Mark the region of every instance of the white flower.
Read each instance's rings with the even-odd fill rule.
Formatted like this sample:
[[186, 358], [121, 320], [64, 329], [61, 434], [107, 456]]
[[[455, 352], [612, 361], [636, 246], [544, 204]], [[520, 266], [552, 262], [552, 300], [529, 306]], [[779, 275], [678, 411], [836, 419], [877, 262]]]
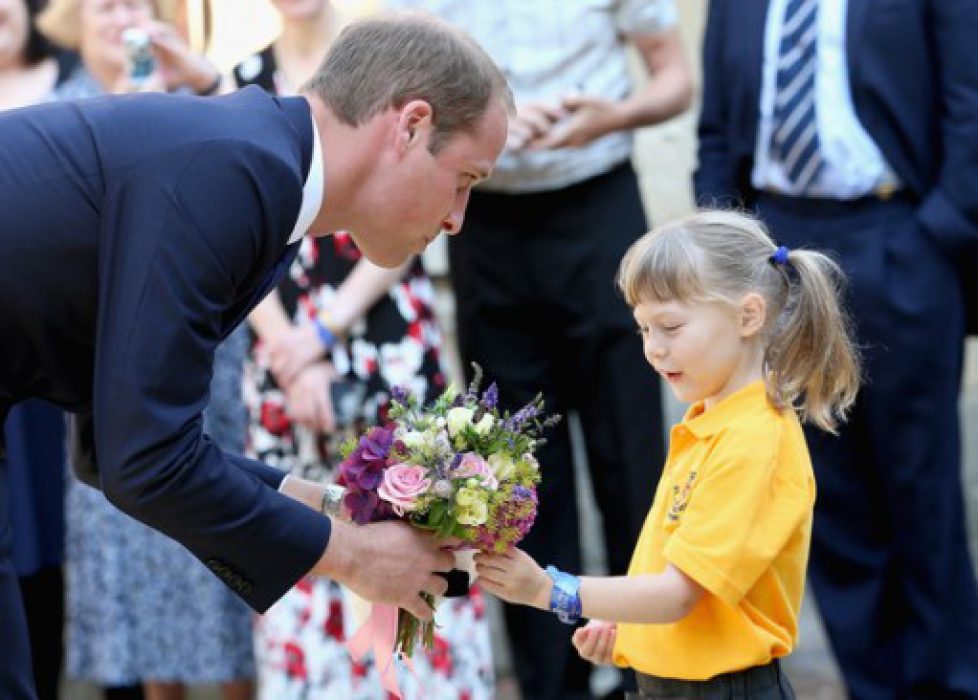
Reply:
[[456, 512], [456, 518], [457, 522], [464, 525], [479, 526], [486, 522], [488, 515], [488, 508], [485, 502], [477, 501], [469, 505], [459, 507]]
[[459, 433], [467, 426], [471, 425], [471, 420], [474, 413], [473, 409], [462, 406], [453, 408], [448, 411], [446, 415], [446, 420], [450, 437], [454, 437]]
[[527, 453], [522, 456], [521, 461], [523, 463], [530, 467], [534, 471], [539, 471], [539, 464], [536, 458], [530, 453]]
[[477, 434], [484, 437], [490, 431], [493, 426], [494, 422], [493, 416], [487, 412], [474, 426], [474, 429]]
[[422, 432], [414, 430], [410, 430], [403, 433], [400, 437], [401, 440], [408, 449], [416, 449], [424, 446], [427, 440], [426, 434]]
[[515, 463], [507, 453], [494, 453], [488, 457], [487, 461], [489, 466], [493, 473], [500, 482], [511, 478], [515, 472]]

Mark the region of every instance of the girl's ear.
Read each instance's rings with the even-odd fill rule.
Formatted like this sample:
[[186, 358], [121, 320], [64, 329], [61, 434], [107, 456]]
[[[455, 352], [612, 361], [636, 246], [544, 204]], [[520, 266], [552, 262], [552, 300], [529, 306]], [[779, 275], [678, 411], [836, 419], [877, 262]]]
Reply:
[[751, 337], [757, 334], [764, 328], [766, 321], [766, 302], [762, 295], [755, 292], [751, 292], [744, 296], [740, 303], [740, 328], [742, 337], [746, 338]]

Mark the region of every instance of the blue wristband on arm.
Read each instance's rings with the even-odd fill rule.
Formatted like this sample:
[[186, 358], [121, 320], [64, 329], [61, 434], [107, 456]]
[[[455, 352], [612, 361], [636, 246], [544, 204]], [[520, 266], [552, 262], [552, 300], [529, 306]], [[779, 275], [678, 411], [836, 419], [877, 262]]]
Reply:
[[333, 348], [337, 341], [336, 335], [323, 323], [319, 320], [315, 318], [314, 325], [319, 338], [325, 350], [328, 351]]
[[581, 616], [582, 606], [579, 592], [580, 588], [580, 579], [576, 576], [561, 571], [552, 566], [547, 566], [546, 572], [553, 582], [550, 605], [551, 611], [555, 613], [560, 621], [566, 624], [574, 624], [578, 622]]

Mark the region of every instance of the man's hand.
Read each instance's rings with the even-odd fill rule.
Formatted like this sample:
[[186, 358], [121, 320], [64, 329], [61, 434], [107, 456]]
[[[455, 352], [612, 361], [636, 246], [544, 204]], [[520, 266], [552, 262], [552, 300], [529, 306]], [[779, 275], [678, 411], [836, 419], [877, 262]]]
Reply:
[[279, 332], [264, 342], [270, 368], [277, 384], [281, 387], [288, 387], [303, 369], [323, 358], [325, 349], [312, 322], [294, 325], [287, 330]]
[[437, 597], [445, 593], [447, 583], [444, 578], [436, 576], [434, 572], [446, 572], [453, 568], [454, 559], [451, 553], [440, 548], [453, 542], [435, 539], [430, 535], [403, 523], [387, 522], [358, 526], [333, 519], [331, 536], [325, 553], [311, 573], [331, 578], [346, 586], [368, 601], [395, 605], [425, 621], [433, 619], [433, 610], [418, 594], [425, 592]]
[[475, 555], [476, 569], [482, 589], [511, 603], [533, 606], [543, 610], [549, 610], [552, 590], [552, 581], [543, 569], [528, 555], [521, 550], [515, 548], [503, 554], [480, 553]]
[[578, 629], [573, 634], [572, 641], [581, 658], [596, 665], [612, 665], [612, 654], [616, 637], [617, 628], [615, 624], [598, 620], [591, 620], [585, 626]]
[[288, 412], [293, 420], [317, 433], [331, 433], [337, 428], [330, 390], [331, 383], [336, 377], [336, 373], [331, 364], [326, 361], [306, 366], [288, 386], [285, 391]]

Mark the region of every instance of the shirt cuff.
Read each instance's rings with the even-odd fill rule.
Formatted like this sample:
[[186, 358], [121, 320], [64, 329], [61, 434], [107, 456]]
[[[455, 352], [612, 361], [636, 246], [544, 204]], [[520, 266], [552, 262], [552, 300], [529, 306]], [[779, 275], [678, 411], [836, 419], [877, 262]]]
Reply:
[[284, 489], [285, 485], [290, 478], [290, 475], [286, 474], [280, 483], [277, 489], [278, 493], [284, 493]]

